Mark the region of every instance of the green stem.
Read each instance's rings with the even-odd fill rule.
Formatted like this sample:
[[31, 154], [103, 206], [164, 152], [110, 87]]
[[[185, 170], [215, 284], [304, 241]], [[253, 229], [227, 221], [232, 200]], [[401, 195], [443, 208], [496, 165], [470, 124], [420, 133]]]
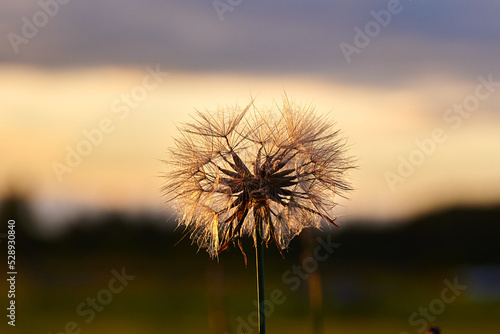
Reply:
[[261, 233], [262, 229], [262, 219], [258, 213], [255, 217], [256, 249], [256, 256], [257, 278], [258, 305], [259, 334], [265, 334], [265, 304], [264, 281], [264, 244]]

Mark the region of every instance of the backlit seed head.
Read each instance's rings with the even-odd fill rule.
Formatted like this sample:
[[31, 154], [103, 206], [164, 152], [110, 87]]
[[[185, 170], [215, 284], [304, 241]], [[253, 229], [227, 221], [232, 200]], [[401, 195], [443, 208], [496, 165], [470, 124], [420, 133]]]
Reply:
[[179, 212], [179, 224], [184, 225], [190, 230], [192, 239], [214, 256], [221, 252], [232, 242], [239, 241], [241, 236], [246, 234], [255, 237], [255, 223], [261, 222], [261, 235], [268, 245], [272, 240], [281, 252], [300, 231], [307, 227], [320, 227], [321, 218], [336, 226], [333, 212], [335, 195], [344, 196], [350, 187], [345, 174], [348, 169], [353, 168], [352, 159], [345, 156], [344, 141], [334, 129], [334, 125], [326, 116], [318, 116], [311, 106], [299, 106], [284, 99], [282, 108], [259, 110], [255, 107], [253, 101], [243, 109], [238, 107], [219, 109], [214, 112], [197, 112], [192, 121], [179, 127], [180, 136], [175, 139], [175, 146], [169, 149], [164, 190], [167, 200], [175, 203], [174, 208]]

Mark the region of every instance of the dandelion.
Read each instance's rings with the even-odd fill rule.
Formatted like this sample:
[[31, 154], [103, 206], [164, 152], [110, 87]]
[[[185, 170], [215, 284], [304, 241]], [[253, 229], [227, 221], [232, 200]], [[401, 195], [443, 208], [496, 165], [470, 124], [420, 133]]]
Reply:
[[241, 237], [245, 235], [253, 237], [257, 255], [257, 263], [260, 333], [264, 333], [263, 248], [274, 242], [280, 253], [287, 248], [289, 242], [305, 228], [312, 227], [320, 228], [321, 219], [337, 227], [333, 213], [335, 195], [343, 196], [351, 188], [344, 175], [352, 166], [352, 159], [345, 156], [345, 142], [334, 128], [334, 124], [325, 116], [318, 116], [312, 106], [299, 106], [285, 98], [282, 107], [258, 110], [252, 101], [244, 108], [220, 108], [214, 112], [198, 112], [190, 123], [183, 124], [179, 129], [181, 134], [175, 141], [175, 146], [169, 150], [169, 159], [165, 161], [169, 167], [164, 190], [168, 201], [173, 201], [179, 214], [179, 224], [184, 226], [190, 231], [192, 240], [214, 257], [233, 244], [237, 244], [246, 259], [241, 243]]

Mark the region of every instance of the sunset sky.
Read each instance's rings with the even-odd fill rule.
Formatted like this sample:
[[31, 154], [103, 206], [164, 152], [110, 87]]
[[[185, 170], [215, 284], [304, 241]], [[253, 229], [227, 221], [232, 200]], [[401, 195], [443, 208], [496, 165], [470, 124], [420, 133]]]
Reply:
[[[348, 140], [349, 152], [356, 157], [359, 168], [349, 174], [355, 189], [349, 201], [342, 200], [337, 212], [347, 217], [383, 220], [404, 218], [436, 208], [460, 204], [485, 205], [500, 202], [500, 23], [500, 2], [492, 0], [468, 1], [281, 1], [117, 1], [24, 1], [4, 0], [0, 5], [0, 197], [14, 186], [30, 193], [39, 210], [51, 217], [61, 216], [79, 208], [115, 208], [164, 210], [161, 187], [162, 160], [177, 131], [175, 125], [187, 120], [194, 111], [238, 104], [244, 106], [254, 97], [257, 108], [279, 103], [284, 93], [296, 102], [315, 105], [318, 112], [328, 113]], [[79, 151], [86, 153], [78, 158], [73, 152]]]

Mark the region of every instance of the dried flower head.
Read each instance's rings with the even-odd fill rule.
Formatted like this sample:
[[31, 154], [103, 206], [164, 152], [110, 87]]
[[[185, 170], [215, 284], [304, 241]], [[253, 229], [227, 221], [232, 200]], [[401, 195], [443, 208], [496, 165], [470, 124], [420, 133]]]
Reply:
[[180, 127], [181, 136], [175, 140], [175, 146], [169, 150], [169, 159], [165, 161], [169, 167], [164, 190], [168, 201], [174, 200], [176, 210], [180, 213], [179, 224], [184, 225], [191, 231], [191, 238], [215, 257], [232, 242], [238, 242], [241, 250], [240, 236], [247, 234], [255, 239], [258, 232], [268, 246], [272, 240], [281, 252], [302, 229], [308, 227], [320, 227], [321, 218], [337, 227], [332, 211], [335, 205], [334, 196], [344, 194], [350, 187], [345, 178], [345, 172], [352, 167], [351, 159], [345, 156], [344, 141], [327, 118], [317, 115], [311, 106], [303, 107], [285, 100], [281, 109], [258, 110], [252, 102], [243, 109], [237, 107], [220, 109], [215, 112], [198, 112], [191, 122]]

